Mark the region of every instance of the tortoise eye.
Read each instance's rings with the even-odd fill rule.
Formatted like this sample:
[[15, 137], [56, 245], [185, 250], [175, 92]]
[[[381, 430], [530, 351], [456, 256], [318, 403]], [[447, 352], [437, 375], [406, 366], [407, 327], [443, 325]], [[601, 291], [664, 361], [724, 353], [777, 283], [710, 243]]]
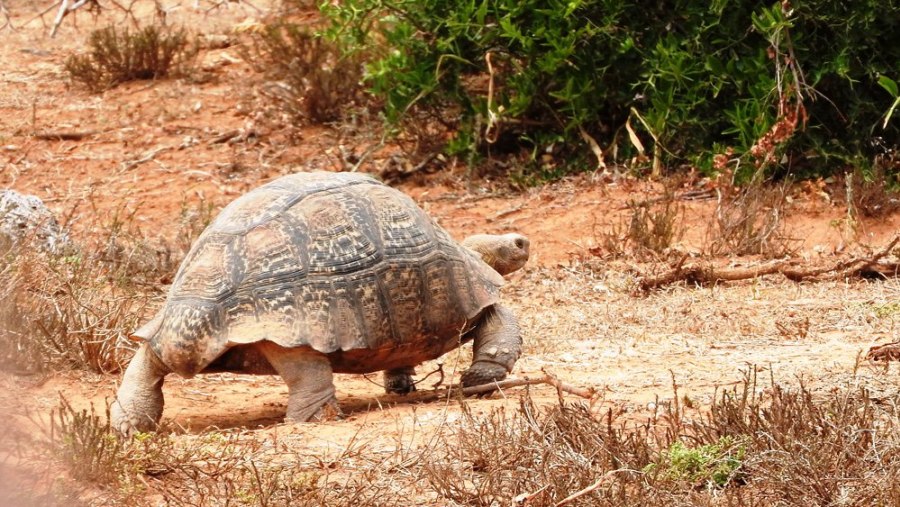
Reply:
[[516, 247], [516, 248], [520, 249], [524, 248], [525, 244], [524, 240], [521, 238], [517, 238], [514, 243]]

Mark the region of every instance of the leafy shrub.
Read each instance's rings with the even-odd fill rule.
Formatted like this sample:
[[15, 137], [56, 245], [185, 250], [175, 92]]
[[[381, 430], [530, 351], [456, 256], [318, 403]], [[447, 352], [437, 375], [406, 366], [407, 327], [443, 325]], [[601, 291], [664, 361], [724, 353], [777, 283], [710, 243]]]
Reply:
[[72, 81], [81, 83], [93, 92], [98, 92], [128, 81], [139, 80], [157, 79], [186, 73], [197, 54], [199, 47], [196, 41], [192, 42], [184, 30], [172, 30], [152, 25], [132, 33], [126, 28], [122, 33], [112, 26], [93, 31], [90, 36], [88, 43], [89, 50], [87, 54], [70, 56], [65, 63], [65, 69]]
[[323, 5], [332, 22], [329, 35], [341, 41], [347, 50], [370, 52], [365, 78], [371, 91], [383, 99], [387, 122], [398, 124], [410, 113], [429, 111], [453, 132], [452, 150], [488, 152], [526, 150], [534, 163], [547, 147], [565, 145], [569, 153], [587, 150], [583, 139], [593, 139], [620, 162], [640, 154], [638, 146], [651, 145], [654, 170], [689, 163], [709, 172], [730, 168], [744, 177], [760, 167], [785, 169], [805, 174], [826, 172], [849, 162], [872, 159], [880, 150], [868, 141], [875, 134], [882, 134], [888, 147], [900, 144], [898, 123], [881, 122], [896, 106], [889, 79], [900, 60], [900, 46], [893, 43], [893, 5], [873, 0], [853, 3], [824, 1], [789, 3], [668, 1], [652, 4], [620, 0], [538, 1], [347, 0]]

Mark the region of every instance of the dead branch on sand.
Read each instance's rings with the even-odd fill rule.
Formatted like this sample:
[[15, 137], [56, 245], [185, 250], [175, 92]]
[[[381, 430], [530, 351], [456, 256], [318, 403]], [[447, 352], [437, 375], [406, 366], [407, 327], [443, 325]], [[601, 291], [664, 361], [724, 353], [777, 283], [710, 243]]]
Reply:
[[588, 388], [576, 386], [561, 381], [555, 376], [545, 371], [541, 377], [533, 378], [509, 379], [481, 385], [466, 387], [455, 386], [427, 391], [417, 391], [404, 396], [404, 401], [419, 403], [431, 402], [458, 396], [462, 397], [484, 395], [496, 391], [518, 387], [542, 384], [550, 385], [556, 388], [559, 394], [566, 393], [572, 394], [586, 399], [593, 400], [597, 398], [599, 394], [598, 390], [592, 387]]
[[703, 262], [685, 264], [686, 256], [682, 257], [670, 270], [658, 275], [642, 276], [639, 283], [640, 290], [647, 291], [682, 281], [697, 284], [711, 284], [723, 281], [733, 281], [751, 279], [766, 275], [780, 274], [793, 281], [835, 279], [840, 279], [870, 275], [876, 275], [884, 278], [897, 276], [900, 271], [900, 262], [883, 262], [882, 259], [891, 252], [900, 240], [900, 235], [896, 235], [887, 245], [870, 256], [853, 258], [838, 262], [831, 266], [823, 267], [802, 267], [797, 259], [779, 260], [755, 266], [741, 267], [717, 267]]
[[100, 131], [45, 131], [32, 134], [32, 137], [43, 140], [54, 141], [61, 141], [66, 140], [75, 141], [82, 140], [100, 133]]

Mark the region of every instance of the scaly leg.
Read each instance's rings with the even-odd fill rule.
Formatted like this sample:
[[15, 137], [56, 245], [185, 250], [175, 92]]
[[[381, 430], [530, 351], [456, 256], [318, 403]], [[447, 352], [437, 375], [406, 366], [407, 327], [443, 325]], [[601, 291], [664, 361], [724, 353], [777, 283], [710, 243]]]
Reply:
[[124, 435], [130, 436], [137, 432], [148, 432], [156, 429], [163, 411], [164, 402], [162, 388], [164, 377], [170, 372], [150, 348], [148, 344], [144, 342], [135, 354], [125, 372], [122, 383], [110, 408], [110, 422], [112, 427]]
[[332, 368], [326, 355], [308, 348], [286, 348], [264, 340], [259, 345], [262, 352], [288, 385], [289, 394], [286, 421], [302, 422], [333, 419], [340, 415], [336, 399]]
[[462, 385], [469, 386], [484, 384], [504, 379], [511, 370], [521, 353], [522, 343], [521, 332], [516, 319], [511, 311], [497, 304], [484, 311], [481, 319], [474, 329], [473, 360], [472, 365], [462, 376]]

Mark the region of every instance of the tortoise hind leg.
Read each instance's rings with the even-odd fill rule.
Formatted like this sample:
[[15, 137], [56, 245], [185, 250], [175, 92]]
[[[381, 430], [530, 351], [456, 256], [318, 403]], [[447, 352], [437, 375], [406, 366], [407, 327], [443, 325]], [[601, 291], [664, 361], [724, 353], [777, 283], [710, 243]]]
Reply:
[[267, 341], [259, 342], [260, 350], [287, 384], [289, 392], [286, 420], [297, 422], [328, 420], [336, 418], [340, 413], [336, 399], [332, 368], [326, 355], [307, 348], [286, 348]]
[[124, 435], [130, 436], [137, 432], [146, 432], [155, 430], [162, 415], [164, 403], [162, 386], [165, 375], [170, 372], [150, 348], [148, 344], [144, 342], [135, 354], [125, 372], [122, 383], [110, 408], [110, 426]]
[[387, 394], [407, 394], [416, 391], [415, 383], [412, 377], [415, 373], [415, 367], [404, 367], [384, 371], [383, 377], [384, 381], [384, 387]]

